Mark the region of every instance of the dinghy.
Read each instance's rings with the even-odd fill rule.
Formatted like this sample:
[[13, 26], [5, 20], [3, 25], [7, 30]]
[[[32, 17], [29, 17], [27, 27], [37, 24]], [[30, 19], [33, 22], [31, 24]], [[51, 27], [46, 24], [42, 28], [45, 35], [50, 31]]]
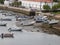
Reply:
[[14, 38], [13, 33], [2, 33], [0, 36], [2, 38], [13, 38], [13, 36]]

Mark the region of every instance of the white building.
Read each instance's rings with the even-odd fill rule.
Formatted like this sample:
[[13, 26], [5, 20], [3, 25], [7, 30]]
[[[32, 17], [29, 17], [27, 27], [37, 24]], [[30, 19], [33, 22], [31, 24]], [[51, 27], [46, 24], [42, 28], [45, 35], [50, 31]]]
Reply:
[[26, 6], [24, 7], [29, 8], [41, 9], [43, 10], [43, 5], [46, 4], [47, 4], [51, 7], [52, 7], [52, 3], [53, 5], [56, 4], [51, 2], [53, 1], [51, 0], [17, 0], [22, 2], [22, 6]]
[[5, 0], [4, 3], [4, 5], [9, 6], [9, 4], [15, 1], [16, 0]]
[[4, 3], [5, 6], [9, 6], [9, 1], [5, 0]]

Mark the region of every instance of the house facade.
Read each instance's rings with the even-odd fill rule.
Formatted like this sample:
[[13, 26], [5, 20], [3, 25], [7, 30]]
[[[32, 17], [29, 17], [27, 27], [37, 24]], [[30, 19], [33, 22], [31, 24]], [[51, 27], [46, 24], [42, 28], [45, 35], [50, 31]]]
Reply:
[[27, 8], [32, 8], [40, 10], [43, 10], [43, 5], [47, 4], [51, 7], [53, 6], [51, 5], [58, 4], [54, 2], [53, 4], [53, 0], [5, 0], [4, 3], [4, 5], [8, 5], [7, 6], [11, 3], [15, 1], [19, 1], [17, 2], [21, 1], [22, 2], [22, 6], [25, 6]]
[[9, 4], [15, 1], [16, 0], [5, 0], [4, 3], [4, 5], [9, 6]]
[[53, 5], [57, 3], [53, 3], [52, 4], [53, 0], [17, 0], [22, 2], [22, 6], [25, 6], [27, 8], [33, 8], [37, 9], [41, 10], [39, 9], [43, 10], [43, 5], [48, 4], [51, 8], [52, 6]]

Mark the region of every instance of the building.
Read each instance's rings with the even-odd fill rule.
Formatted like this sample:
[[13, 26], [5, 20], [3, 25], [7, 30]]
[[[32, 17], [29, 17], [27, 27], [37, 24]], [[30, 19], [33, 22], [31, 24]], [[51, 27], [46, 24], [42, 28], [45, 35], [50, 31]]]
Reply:
[[53, 1], [51, 0], [17, 0], [22, 2], [22, 6], [26, 6], [24, 7], [29, 8], [41, 9], [43, 10], [43, 5], [46, 4], [47, 4], [51, 7], [52, 7], [52, 3], [53, 5], [56, 4], [51, 2]]
[[9, 1], [7, 0], [5, 0], [4, 3], [5, 6], [9, 6]]
[[4, 5], [9, 6], [9, 4], [15, 1], [16, 0], [5, 0], [4, 3]]

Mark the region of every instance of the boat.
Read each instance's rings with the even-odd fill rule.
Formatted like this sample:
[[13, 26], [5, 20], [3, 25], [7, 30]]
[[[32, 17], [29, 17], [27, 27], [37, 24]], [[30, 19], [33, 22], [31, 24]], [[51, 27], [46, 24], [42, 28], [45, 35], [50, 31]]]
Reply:
[[17, 18], [17, 21], [25, 21], [27, 19], [25, 18]]
[[0, 26], [6, 26], [8, 24], [6, 23], [1, 20], [0, 21]]
[[24, 21], [20, 23], [22, 24], [20, 25], [28, 26], [32, 25], [36, 22], [34, 21]]
[[2, 21], [12, 21], [12, 18], [8, 16], [5, 17], [5, 16], [0, 19]]
[[2, 15], [9, 16], [13, 16], [15, 14], [7, 13], [2, 13]]
[[23, 28], [17, 28], [13, 27], [8, 29], [9, 32], [14, 31], [20, 31], [21, 33], [22, 29]]
[[8, 24], [6, 23], [1, 22], [0, 25], [1, 26], [6, 26]]
[[60, 21], [58, 20], [53, 19], [49, 21], [48, 20], [48, 24], [52, 25], [50, 24], [56, 24]]
[[3, 38], [13, 38], [13, 36], [14, 38], [13, 33], [1, 33], [0, 37]]
[[7, 14], [8, 13], [3, 13], [1, 14], [6, 16]]
[[34, 17], [34, 19], [36, 22], [37, 23], [43, 22], [49, 19], [46, 17], [48, 16], [38, 15]]
[[2, 21], [11, 21], [13, 19], [4, 18], [6, 19], [0, 19]]
[[16, 16], [17, 21], [24, 21], [30, 18], [27, 16]]

